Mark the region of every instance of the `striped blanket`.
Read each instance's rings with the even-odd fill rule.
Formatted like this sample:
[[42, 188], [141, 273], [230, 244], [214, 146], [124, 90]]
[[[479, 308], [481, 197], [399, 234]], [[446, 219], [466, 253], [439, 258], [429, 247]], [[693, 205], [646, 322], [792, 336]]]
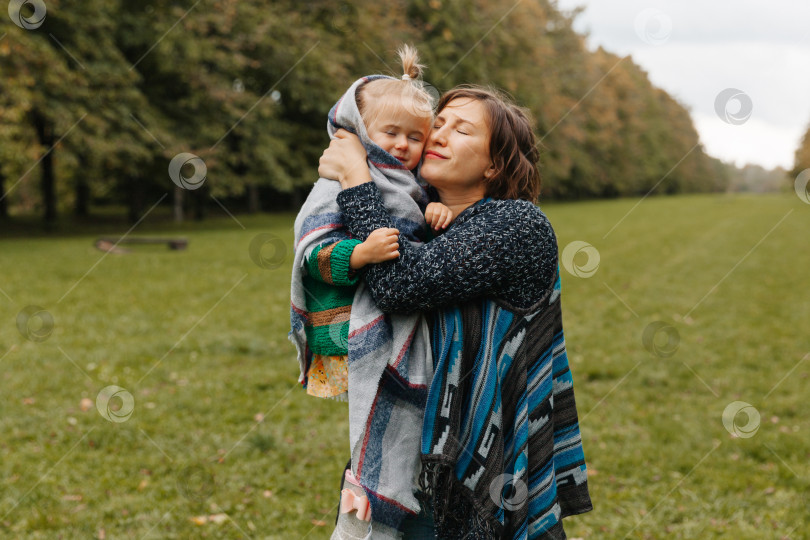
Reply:
[[[350, 313], [348, 343], [348, 385], [350, 440], [352, 470], [367, 493], [371, 504], [373, 538], [393, 539], [405, 516], [419, 511], [419, 504], [413, 493], [420, 472], [419, 453], [421, 428], [428, 385], [432, 376], [432, 360], [428, 327], [421, 315], [383, 314], [375, 304], [365, 285], [361, 283], [356, 291]], [[327, 127], [330, 137], [341, 127], [357, 134], [367, 151], [372, 179], [382, 193], [383, 201], [393, 218], [393, 224], [409, 242], [418, 245], [426, 227], [420, 204], [426, 204], [426, 194], [413, 175], [395, 158], [370, 141], [354, 98], [361, 83], [383, 76], [371, 76], [356, 81], [330, 111]], [[308, 317], [302, 280], [304, 259], [315, 247], [349, 238], [336, 197], [341, 190], [338, 182], [319, 178], [295, 221], [295, 249], [291, 293], [291, 340], [297, 347], [301, 383], [306, 384], [306, 376], [312, 355], [308, 347], [304, 329]]]
[[491, 300], [474, 300], [440, 311], [434, 326], [433, 349], [437, 364], [428, 399], [422, 437], [423, 471], [419, 484], [432, 499], [439, 539], [469, 538], [490, 538], [564, 540], [561, 518], [592, 509], [587, 487], [587, 476], [562, 326], [559, 267], [555, 285], [529, 313], [511, 309]]

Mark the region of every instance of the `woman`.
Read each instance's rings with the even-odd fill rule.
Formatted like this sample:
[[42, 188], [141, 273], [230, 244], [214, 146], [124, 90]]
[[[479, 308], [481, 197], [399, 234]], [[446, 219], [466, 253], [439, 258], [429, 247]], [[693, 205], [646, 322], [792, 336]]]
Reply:
[[[364, 278], [377, 305], [385, 312], [431, 312], [435, 372], [428, 396], [422, 434], [422, 472], [418, 484], [425, 514], [434, 519], [437, 538], [565, 538], [561, 518], [592, 510], [562, 326], [556, 237], [545, 215], [533, 204], [539, 194], [538, 154], [530, 123], [523, 111], [494, 92], [476, 87], [462, 87], [451, 90], [439, 101], [437, 119], [425, 149], [421, 175], [457, 217], [444, 234], [417, 248], [402, 239], [391, 241], [400, 258], [367, 268]], [[325, 151], [318, 170], [322, 177], [339, 179], [343, 190], [337, 197], [350, 233], [361, 241], [376, 229], [393, 227], [369, 174], [364, 150], [354, 136], [344, 132]]]

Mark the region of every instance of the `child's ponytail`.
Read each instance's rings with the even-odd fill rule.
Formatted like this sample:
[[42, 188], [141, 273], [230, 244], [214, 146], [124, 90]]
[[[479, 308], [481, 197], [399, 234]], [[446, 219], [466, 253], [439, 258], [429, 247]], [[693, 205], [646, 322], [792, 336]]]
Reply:
[[383, 107], [395, 103], [399, 106], [405, 105], [404, 111], [412, 115], [432, 121], [436, 99], [426, 90], [429, 86], [420, 79], [426, 67], [419, 63], [419, 57], [417, 51], [413, 46], [406, 44], [400, 47], [397, 52], [402, 64], [403, 73], [399, 79], [393, 78], [375, 79], [358, 86], [356, 98], [359, 111], [366, 125], [371, 125], [374, 117], [379, 114]]
[[417, 50], [412, 46], [408, 44], [404, 44], [398, 49], [397, 53], [402, 64], [403, 72], [402, 80], [413, 80], [420, 79], [425, 68], [423, 64], [419, 63], [419, 58]]

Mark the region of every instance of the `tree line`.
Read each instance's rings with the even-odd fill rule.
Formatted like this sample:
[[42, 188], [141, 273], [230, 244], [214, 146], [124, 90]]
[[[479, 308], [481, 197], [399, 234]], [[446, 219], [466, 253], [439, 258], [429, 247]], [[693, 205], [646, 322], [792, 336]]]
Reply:
[[[552, 0], [527, 0], [517, 5], [511, 0], [402, 0], [391, 3], [373, 2], [221, 0], [29, 0], [20, 16], [34, 20], [38, 1], [48, 12], [37, 28], [22, 28], [6, 19], [0, 33], [0, 131], [0, 218], [14, 212], [40, 212], [48, 223], [67, 210], [81, 216], [99, 204], [125, 204], [133, 222], [157, 201], [174, 205], [177, 216], [191, 209], [201, 218], [215, 197], [247, 211], [294, 208], [317, 177], [317, 160], [328, 141], [325, 130], [327, 112], [349, 84], [361, 75], [382, 72], [398, 75], [393, 51], [403, 42], [415, 44], [428, 68], [425, 80], [441, 92], [461, 83], [485, 83], [504, 89], [532, 111], [540, 144], [544, 199], [643, 195], [652, 190], [663, 193], [723, 191], [732, 176], [727, 166], [704, 152], [688, 111], [665, 91], [652, 85], [646, 73], [628, 57], [620, 57], [605, 50], [589, 51], [572, 26], [577, 12], [561, 12]], [[200, 157], [207, 170], [207, 180], [195, 191], [174, 186], [167, 172], [170, 161], [183, 151]]]

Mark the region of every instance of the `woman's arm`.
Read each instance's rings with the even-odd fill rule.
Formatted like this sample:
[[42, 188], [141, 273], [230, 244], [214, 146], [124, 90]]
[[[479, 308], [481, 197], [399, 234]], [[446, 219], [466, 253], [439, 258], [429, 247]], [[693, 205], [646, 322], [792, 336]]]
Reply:
[[[365, 280], [376, 303], [384, 312], [410, 312], [418, 310], [429, 310], [474, 298], [502, 293], [508, 286], [528, 280], [539, 290], [550, 286], [557, 266], [557, 247], [552, 229], [544, 215], [533, 204], [523, 201], [495, 201], [488, 203], [481, 203], [462, 212], [451, 227], [443, 234], [430, 242], [415, 248], [405, 238], [400, 238], [400, 257], [396, 260], [367, 267]], [[342, 191], [336, 199], [343, 212], [346, 225], [354, 237], [363, 240], [375, 229], [392, 226], [391, 219], [382, 202], [377, 186], [373, 183], [365, 183]]]

